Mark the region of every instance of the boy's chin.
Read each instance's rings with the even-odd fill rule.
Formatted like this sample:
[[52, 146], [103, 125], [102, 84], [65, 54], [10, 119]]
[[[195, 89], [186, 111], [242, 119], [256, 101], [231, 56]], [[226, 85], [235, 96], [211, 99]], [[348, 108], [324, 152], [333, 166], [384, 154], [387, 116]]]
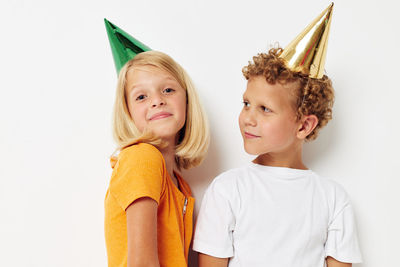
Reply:
[[259, 155], [264, 153], [260, 152], [260, 150], [253, 146], [248, 146], [244, 145], [244, 148], [246, 152], [247, 153], [251, 155]]

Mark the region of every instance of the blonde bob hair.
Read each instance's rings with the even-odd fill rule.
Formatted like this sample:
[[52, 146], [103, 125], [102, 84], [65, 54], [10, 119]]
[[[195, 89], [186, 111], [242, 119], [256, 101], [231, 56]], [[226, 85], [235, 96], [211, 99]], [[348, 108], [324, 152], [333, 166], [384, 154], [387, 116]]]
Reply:
[[113, 135], [118, 147], [117, 152], [127, 147], [137, 143], [143, 142], [151, 144], [159, 148], [163, 148], [166, 144], [161, 141], [161, 139], [151, 133], [143, 133], [139, 131], [130, 115], [127, 104], [126, 93], [126, 74], [132, 67], [148, 65], [156, 67], [171, 74], [176, 80], [186, 91], [187, 100], [186, 115], [186, 120], [185, 124], [178, 134], [178, 141], [176, 145], [176, 150], [175, 157], [178, 168], [188, 169], [201, 163], [205, 156], [209, 145], [209, 131], [208, 122], [192, 81], [184, 69], [170, 57], [162, 52], [154, 51], [147, 51], [139, 54], [125, 64], [119, 74], [113, 116]]

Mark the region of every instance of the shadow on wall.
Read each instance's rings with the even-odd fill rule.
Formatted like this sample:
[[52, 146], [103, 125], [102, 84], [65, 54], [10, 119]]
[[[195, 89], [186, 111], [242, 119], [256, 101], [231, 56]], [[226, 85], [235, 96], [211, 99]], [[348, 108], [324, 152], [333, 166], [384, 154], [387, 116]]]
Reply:
[[205, 190], [211, 182], [221, 171], [221, 167], [220, 154], [218, 150], [217, 145], [213, 140], [216, 140], [212, 135], [210, 145], [207, 156], [201, 165], [195, 168], [188, 170], [183, 171], [184, 178], [189, 184], [192, 190], [192, 192], [196, 200], [195, 205], [196, 215], [199, 208], [203, 194]]
[[309, 169], [314, 169], [314, 166], [318, 166], [320, 161], [327, 157], [334, 149], [338, 141], [338, 137], [337, 133], [341, 131], [337, 128], [339, 127], [335, 120], [331, 120], [325, 127], [321, 129], [317, 138], [317, 139], [310, 142], [305, 143], [303, 151], [303, 161]]
[[[221, 167], [220, 154], [216, 142], [213, 142], [213, 140], [217, 140], [211, 135], [211, 141], [207, 157], [200, 166], [183, 172], [185, 179], [189, 184], [192, 190], [192, 192], [196, 200], [195, 202], [194, 223], [197, 217], [201, 202], [204, 192], [213, 179], [221, 172]], [[189, 267], [198, 267], [198, 257], [197, 252], [195, 252], [190, 249], [189, 254]]]

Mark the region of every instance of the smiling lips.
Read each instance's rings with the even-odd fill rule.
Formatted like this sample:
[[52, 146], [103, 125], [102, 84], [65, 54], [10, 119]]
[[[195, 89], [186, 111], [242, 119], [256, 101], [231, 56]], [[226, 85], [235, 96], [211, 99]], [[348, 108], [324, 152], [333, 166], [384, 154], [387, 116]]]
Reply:
[[244, 132], [244, 133], [245, 138], [252, 139], [261, 137], [256, 135], [255, 135], [248, 132]]
[[150, 119], [151, 120], [157, 120], [165, 118], [172, 116], [172, 114], [168, 112], [161, 112], [157, 113], [151, 116]]

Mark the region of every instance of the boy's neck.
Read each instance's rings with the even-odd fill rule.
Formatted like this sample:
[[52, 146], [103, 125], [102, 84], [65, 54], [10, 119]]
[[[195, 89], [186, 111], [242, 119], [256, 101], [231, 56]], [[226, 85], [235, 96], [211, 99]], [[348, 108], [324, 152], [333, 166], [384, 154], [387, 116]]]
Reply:
[[289, 168], [306, 170], [308, 169], [304, 164], [302, 160], [302, 145], [296, 149], [284, 152], [272, 152], [259, 155], [253, 162], [260, 165], [276, 167], [284, 167]]

